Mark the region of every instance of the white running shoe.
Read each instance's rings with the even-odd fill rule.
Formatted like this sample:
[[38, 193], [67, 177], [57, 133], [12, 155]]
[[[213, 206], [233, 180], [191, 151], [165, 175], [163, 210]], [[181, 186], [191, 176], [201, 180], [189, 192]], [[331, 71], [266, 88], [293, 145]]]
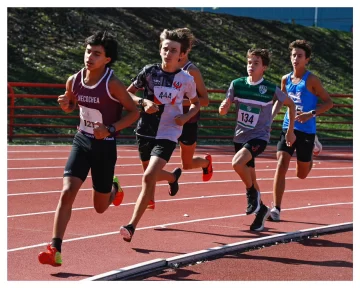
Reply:
[[280, 211], [275, 207], [273, 207], [270, 211], [270, 216], [269, 214], [268, 220], [276, 222], [279, 222], [280, 220]]
[[314, 145], [313, 151], [313, 155], [316, 156], [317, 156], [321, 153], [322, 149], [322, 144], [320, 143], [318, 138], [316, 134], [315, 136]]

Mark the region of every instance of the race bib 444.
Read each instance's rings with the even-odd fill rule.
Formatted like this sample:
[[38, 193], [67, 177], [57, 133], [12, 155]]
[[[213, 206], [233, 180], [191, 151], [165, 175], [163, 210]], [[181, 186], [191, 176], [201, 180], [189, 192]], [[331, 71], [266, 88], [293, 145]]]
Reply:
[[260, 108], [257, 108], [246, 105], [241, 103], [239, 107], [238, 116], [237, 120], [238, 124], [247, 128], [254, 129], [259, 119], [260, 112]]
[[156, 86], [154, 88], [154, 102], [157, 104], [171, 104], [173, 105], [175, 103], [176, 97], [178, 93], [178, 90], [168, 87]]

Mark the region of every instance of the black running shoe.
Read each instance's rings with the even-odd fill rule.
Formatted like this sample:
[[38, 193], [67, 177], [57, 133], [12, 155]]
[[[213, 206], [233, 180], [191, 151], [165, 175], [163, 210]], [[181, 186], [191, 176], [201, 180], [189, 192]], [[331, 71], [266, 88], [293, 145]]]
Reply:
[[172, 173], [173, 173], [175, 177], [175, 181], [173, 183], [169, 183], [169, 191], [168, 191], [170, 196], [175, 196], [177, 193], [179, 189], [178, 180], [180, 178], [182, 171], [180, 168], [176, 168]]
[[247, 206], [246, 213], [247, 215], [258, 212], [260, 208], [260, 192], [255, 190], [254, 191], [256, 192], [253, 192], [249, 193], [248, 191], [246, 192], [247, 202]]
[[132, 224], [128, 224], [128, 225], [120, 227], [120, 233], [123, 237], [123, 240], [127, 242], [131, 242], [133, 234], [134, 234], [135, 230], [135, 229]]
[[270, 214], [270, 210], [267, 206], [262, 203], [260, 204], [260, 208], [253, 222], [250, 226], [250, 230], [253, 231], [262, 231], [264, 228], [264, 224], [266, 220], [269, 216]]

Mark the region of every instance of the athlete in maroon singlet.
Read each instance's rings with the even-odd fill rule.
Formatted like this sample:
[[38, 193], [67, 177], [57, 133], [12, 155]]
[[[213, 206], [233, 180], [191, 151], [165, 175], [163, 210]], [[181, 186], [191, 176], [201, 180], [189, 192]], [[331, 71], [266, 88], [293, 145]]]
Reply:
[[[125, 87], [109, 67], [117, 60], [117, 42], [106, 32], [98, 32], [84, 40], [86, 47], [84, 57], [85, 67], [66, 81], [66, 94], [58, 96], [58, 102], [64, 112], [69, 113], [75, 109], [77, 102], [80, 112], [80, 121], [77, 132], [74, 138], [71, 152], [65, 167], [63, 182], [63, 188], [54, 218], [53, 237], [45, 252], [41, 252], [38, 256], [39, 263], [55, 266], [62, 266], [61, 246], [67, 225], [71, 216], [72, 206], [79, 190], [91, 169], [93, 185], [92, 197], [95, 210], [99, 213], [103, 213], [113, 201], [114, 206], [119, 206], [124, 196], [114, 171], [117, 157], [116, 144], [116, 133], [132, 124], [140, 116], [137, 108]], [[128, 111], [127, 116], [121, 117], [122, 107]]]

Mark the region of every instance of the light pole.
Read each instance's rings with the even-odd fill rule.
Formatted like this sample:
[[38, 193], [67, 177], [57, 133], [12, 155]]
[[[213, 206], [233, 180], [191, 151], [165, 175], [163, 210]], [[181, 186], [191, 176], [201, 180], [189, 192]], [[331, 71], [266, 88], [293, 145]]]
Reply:
[[318, 9], [316, 6], [315, 8], [314, 23], [314, 27], [317, 27], [317, 23], [318, 13]]

